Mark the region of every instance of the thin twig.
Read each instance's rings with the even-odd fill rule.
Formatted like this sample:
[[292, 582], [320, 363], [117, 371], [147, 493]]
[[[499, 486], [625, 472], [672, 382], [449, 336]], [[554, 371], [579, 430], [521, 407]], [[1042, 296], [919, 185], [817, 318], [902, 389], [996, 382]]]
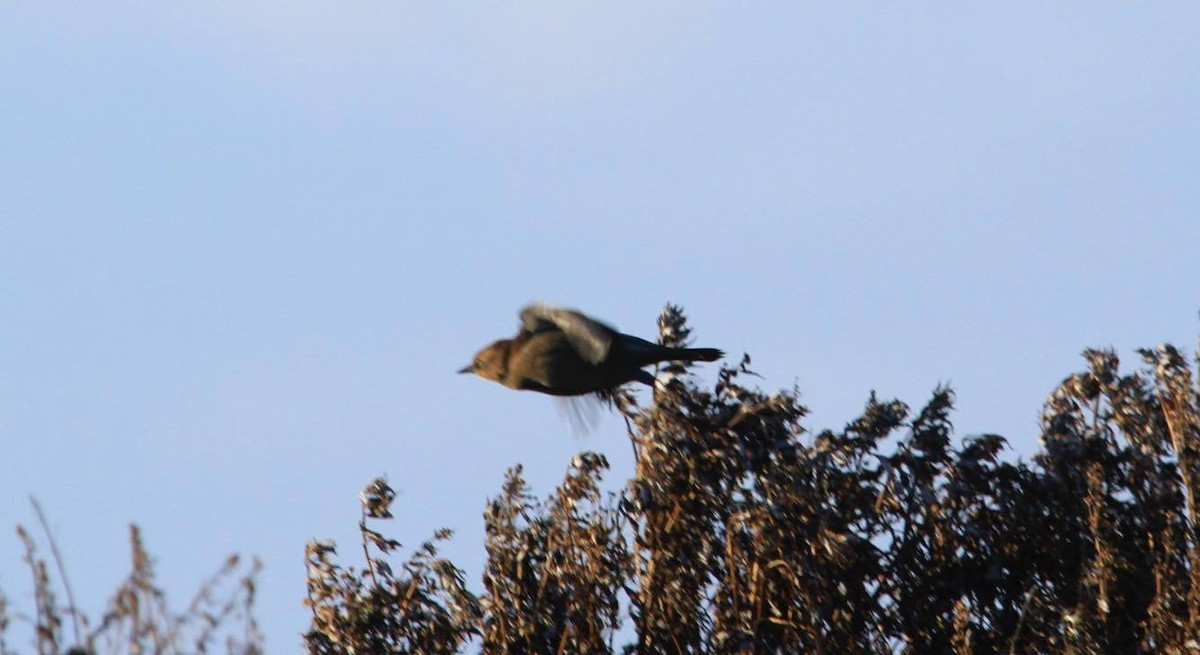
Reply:
[[72, 620], [75, 644], [82, 645], [78, 611], [78, 607], [63, 562], [57, 543], [49, 527], [44, 513], [37, 499], [31, 495], [30, 500], [38, 520], [46, 537], [68, 600], [69, 610]]
[[369, 537], [367, 533], [367, 527], [366, 523], [367, 517], [367, 512], [365, 504], [362, 509], [362, 517], [359, 524], [362, 541], [363, 550], [369, 574], [375, 587], [378, 587], [379, 585], [376, 575], [375, 566], [369, 551]]
[[1028, 590], [1019, 613], [1017, 624], [1010, 639], [1009, 655], [1016, 655], [1021, 632], [1026, 622], [1027, 614], [1036, 591], [1037, 583], [1035, 582]]

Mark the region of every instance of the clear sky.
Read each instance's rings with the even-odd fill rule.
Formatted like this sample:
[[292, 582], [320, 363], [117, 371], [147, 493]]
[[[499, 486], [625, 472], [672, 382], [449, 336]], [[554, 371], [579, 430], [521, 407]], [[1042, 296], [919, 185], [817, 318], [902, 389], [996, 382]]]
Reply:
[[[620, 421], [607, 417], [588, 438], [573, 436], [549, 399], [454, 374], [484, 342], [513, 333], [520, 305], [538, 298], [577, 306], [632, 333], [654, 337], [656, 314], [668, 300], [685, 306], [699, 345], [752, 354], [764, 388], [799, 386], [812, 412], [809, 428], [839, 427], [855, 416], [871, 390], [919, 405], [940, 381], [958, 390], [958, 433], [1000, 432], [1025, 456], [1035, 449], [1040, 402], [1091, 346], [1114, 346], [1133, 364], [1132, 348], [1172, 341], [1191, 352], [1200, 329], [1200, 6], [1196, 3], [773, 3], [473, 3], [202, 1], [72, 3], [19, 1], [0, 3], [0, 527], [33, 522], [27, 495], [37, 495], [49, 515], [81, 602], [94, 616], [127, 567], [126, 524], [139, 522], [168, 592], [178, 604], [232, 551], [264, 559], [259, 612], [271, 652], [295, 652], [305, 626], [303, 547], [309, 537], [335, 537], [347, 562], [358, 563], [356, 493], [382, 472], [401, 493], [390, 534], [413, 547], [442, 525], [458, 531], [447, 552], [467, 568], [478, 591], [485, 499], [497, 493], [506, 467], [521, 462], [538, 493], [549, 491], [581, 448], [608, 454], [615, 487], [632, 468]], [[19, 607], [31, 608], [30, 583], [13, 533], [0, 531], [0, 586]]]

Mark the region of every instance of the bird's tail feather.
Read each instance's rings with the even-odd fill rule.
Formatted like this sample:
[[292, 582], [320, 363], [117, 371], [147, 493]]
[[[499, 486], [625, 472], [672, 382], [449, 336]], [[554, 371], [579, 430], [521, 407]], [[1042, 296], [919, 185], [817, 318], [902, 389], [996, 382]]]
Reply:
[[702, 361], [709, 362], [718, 360], [724, 356], [724, 352], [714, 348], [680, 348], [665, 346], [647, 341], [630, 335], [619, 334], [620, 357], [622, 362], [635, 363], [638, 367], [665, 361], [685, 361], [689, 362]]
[[724, 356], [724, 352], [715, 348], [682, 348], [677, 349], [673, 359], [677, 357], [679, 360], [692, 361], [702, 361], [709, 362], [718, 360]]

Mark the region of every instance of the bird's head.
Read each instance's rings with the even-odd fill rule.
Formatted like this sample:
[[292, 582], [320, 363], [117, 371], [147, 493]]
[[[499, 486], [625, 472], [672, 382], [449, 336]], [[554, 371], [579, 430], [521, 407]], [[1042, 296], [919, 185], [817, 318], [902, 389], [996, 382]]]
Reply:
[[511, 348], [511, 340], [506, 340], [497, 341], [485, 347], [476, 354], [471, 364], [459, 370], [458, 373], [472, 373], [485, 379], [502, 382], [507, 374], [509, 353]]

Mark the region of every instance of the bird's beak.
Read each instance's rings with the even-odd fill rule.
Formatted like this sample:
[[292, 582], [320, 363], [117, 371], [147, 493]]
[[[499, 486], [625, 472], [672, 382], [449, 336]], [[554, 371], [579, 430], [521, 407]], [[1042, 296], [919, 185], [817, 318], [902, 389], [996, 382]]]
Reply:
[[461, 374], [474, 373], [474, 368], [473, 364], [462, 368], [457, 371], [457, 373]]

